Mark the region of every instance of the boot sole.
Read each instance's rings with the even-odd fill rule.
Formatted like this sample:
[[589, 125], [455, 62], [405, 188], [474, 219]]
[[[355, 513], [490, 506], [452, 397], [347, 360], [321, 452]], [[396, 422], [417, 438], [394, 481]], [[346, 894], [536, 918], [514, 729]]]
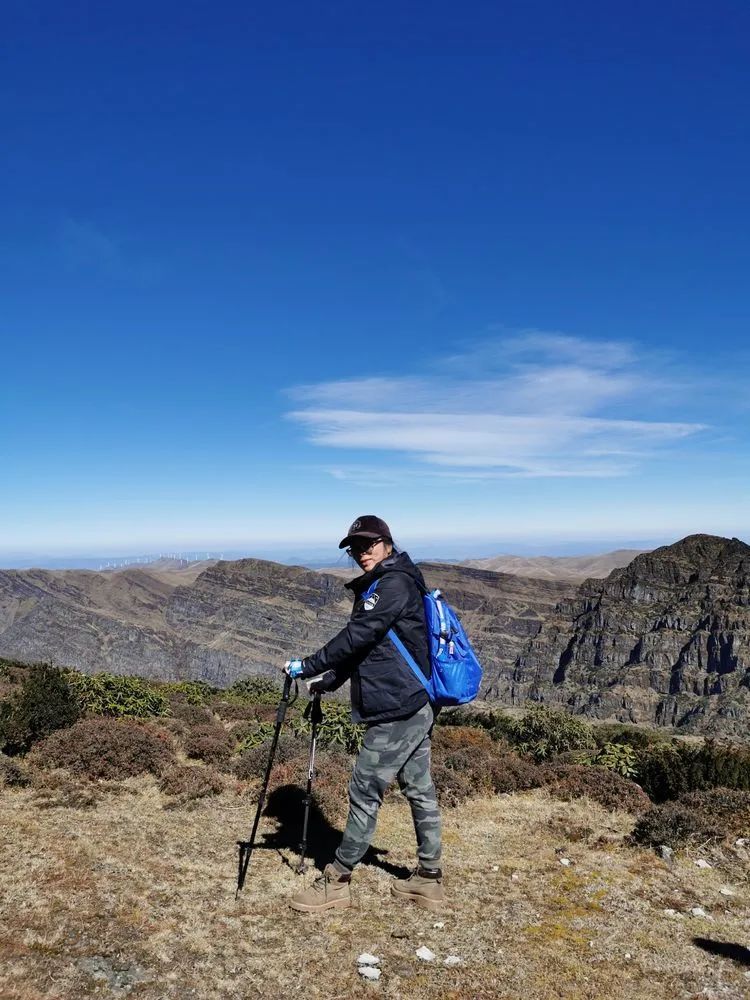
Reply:
[[423, 908], [436, 911], [444, 908], [444, 900], [430, 898], [420, 894], [404, 892], [397, 889], [391, 885], [391, 892], [392, 896], [402, 901], [408, 902], [412, 902]]
[[292, 909], [301, 912], [320, 912], [335, 908], [349, 908], [353, 906], [353, 901], [349, 899], [334, 900], [321, 904], [309, 904], [290, 902], [289, 904]]

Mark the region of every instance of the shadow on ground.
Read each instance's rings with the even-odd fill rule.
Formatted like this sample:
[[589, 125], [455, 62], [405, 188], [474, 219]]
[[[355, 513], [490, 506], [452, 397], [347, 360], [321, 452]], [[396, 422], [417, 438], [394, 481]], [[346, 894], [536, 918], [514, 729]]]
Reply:
[[[266, 833], [255, 849], [265, 850], [290, 851], [298, 856], [291, 859], [285, 858], [285, 862], [293, 867], [297, 865], [304, 820], [304, 790], [297, 785], [285, 785], [277, 788], [269, 795], [264, 813], [278, 822], [278, 829], [274, 832]], [[313, 801], [310, 808], [306, 857], [321, 871], [332, 859], [341, 839], [342, 832], [330, 824]], [[403, 866], [393, 864], [383, 859], [388, 850], [371, 846], [363, 858], [363, 863], [379, 868], [395, 878], [407, 878], [411, 871]]]
[[730, 942], [716, 941], [700, 937], [694, 937], [693, 942], [696, 946], [711, 954], [717, 955], [731, 959], [743, 965], [750, 966], [750, 949], [742, 945]]

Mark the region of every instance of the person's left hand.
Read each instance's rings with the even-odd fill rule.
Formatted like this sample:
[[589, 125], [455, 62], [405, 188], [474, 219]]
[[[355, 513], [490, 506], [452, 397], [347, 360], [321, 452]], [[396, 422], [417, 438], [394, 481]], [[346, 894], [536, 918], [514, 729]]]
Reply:
[[293, 659], [286, 661], [283, 670], [290, 678], [295, 679], [299, 678], [302, 674], [303, 668], [303, 661], [300, 659]]

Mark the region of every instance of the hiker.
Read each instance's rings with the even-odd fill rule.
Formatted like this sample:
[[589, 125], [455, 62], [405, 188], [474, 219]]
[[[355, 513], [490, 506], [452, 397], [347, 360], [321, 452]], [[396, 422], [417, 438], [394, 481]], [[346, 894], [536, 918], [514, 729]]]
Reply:
[[353, 720], [366, 726], [363, 746], [357, 757], [349, 787], [349, 814], [343, 837], [334, 857], [310, 889], [295, 894], [289, 902], [294, 909], [309, 912], [351, 906], [350, 883], [353, 869], [366, 853], [375, 829], [378, 810], [388, 785], [396, 778], [411, 807], [417, 841], [418, 864], [410, 878], [392, 881], [392, 896], [431, 909], [440, 909], [443, 899], [440, 815], [430, 769], [430, 740], [435, 714], [426, 691], [386, 633], [392, 628], [429, 680], [430, 666], [421, 587], [425, 587], [422, 575], [406, 553], [397, 550], [387, 523], [375, 515], [364, 515], [354, 520], [341, 544], [363, 572], [345, 586], [352, 591], [354, 603], [349, 624], [316, 653], [301, 660], [289, 660], [284, 669], [292, 678], [319, 678], [310, 685], [311, 694], [334, 690], [350, 679]]

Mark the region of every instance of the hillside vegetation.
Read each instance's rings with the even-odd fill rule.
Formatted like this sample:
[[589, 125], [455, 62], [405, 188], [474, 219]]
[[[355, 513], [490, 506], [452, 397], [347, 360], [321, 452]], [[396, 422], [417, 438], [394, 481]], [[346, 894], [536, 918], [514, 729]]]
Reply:
[[[750, 754], [741, 744], [678, 740], [638, 727], [594, 725], [541, 708], [514, 715], [476, 709], [444, 712], [434, 734], [434, 775], [444, 809], [446, 881], [450, 905], [439, 917], [390, 901], [387, 880], [412, 865], [413, 837], [407, 806], [395, 790], [386, 798], [372, 850], [355, 876], [356, 909], [315, 918], [293, 914], [284, 901], [304, 879], [295, 874], [309, 742], [303, 697], [290, 707], [271, 779], [270, 796], [245, 890], [235, 903], [236, 840], [248, 833], [264, 769], [280, 691], [272, 682], [249, 679], [223, 691], [192, 683], [159, 684], [109, 675], [93, 676], [5, 661], [0, 668], [0, 803], [3, 811], [0, 958], [6, 976], [0, 996], [20, 1000], [101, 995], [164, 998], [350, 996], [369, 991], [392, 997], [636, 997], [745, 997], [749, 979]], [[345, 818], [347, 781], [360, 736], [343, 705], [330, 702], [325, 708], [310, 836], [310, 854], [319, 867], [329, 860]], [[381, 958], [382, 979], [368, 984], [357, 973], [356, 957], [365, 950]], [[438, 957], [425, 964], [414, 953], [423, 943]]]

